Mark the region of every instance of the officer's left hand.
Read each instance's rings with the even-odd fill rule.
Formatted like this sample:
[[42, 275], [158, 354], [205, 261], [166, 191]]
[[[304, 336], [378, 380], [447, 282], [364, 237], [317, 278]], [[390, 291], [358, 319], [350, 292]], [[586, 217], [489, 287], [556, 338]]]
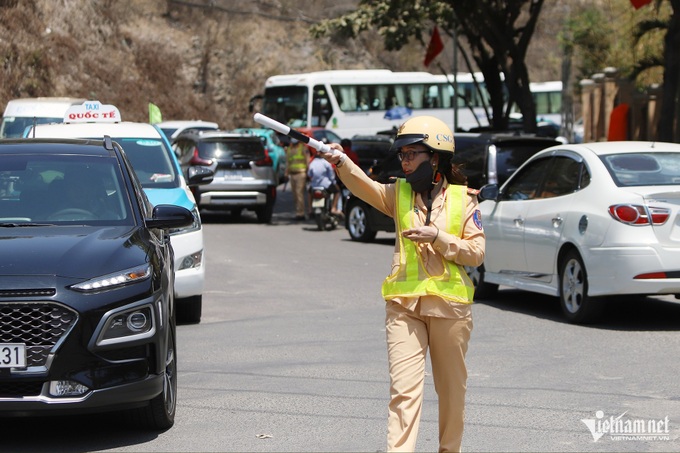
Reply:
[[438, 235], [438, 231], [437, 227], [430, 225], [424, 226], [405, 230], [402, 232], [402, 236], [415, 242], [422, 243], [430, 243], [434, 241]]

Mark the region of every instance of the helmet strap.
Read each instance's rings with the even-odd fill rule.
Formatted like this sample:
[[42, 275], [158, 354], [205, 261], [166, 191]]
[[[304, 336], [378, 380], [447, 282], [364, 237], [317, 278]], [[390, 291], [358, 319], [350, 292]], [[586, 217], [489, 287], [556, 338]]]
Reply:
[[428, 190], [427, 193], [427, 200], [426, 204], [427, 210], [425, 224], [425, 226], [429, 226], [431, 219], [432, 198], [432, 190]]

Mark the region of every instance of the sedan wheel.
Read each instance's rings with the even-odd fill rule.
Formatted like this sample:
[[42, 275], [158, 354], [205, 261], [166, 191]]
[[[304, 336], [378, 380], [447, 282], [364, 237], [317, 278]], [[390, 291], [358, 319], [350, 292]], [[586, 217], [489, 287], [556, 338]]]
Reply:
[[588, 286], [586, 269], [582, 259], [576, 251], [573, 250], [568, 252], [561, 262], [559, 280], [560, 284], [559, 291], [562, 310], [569, 322], [576, 323], [590, 323], [596, 321], [602, 313], [604, 306], [601, 300], [588, 296]]
[[360, 203], [353, 203], [349, 209], [346, 224], [349, 233], [352, 240], [362, 242], [371, 242], [376, 236], [377, 232], [371, 230], [368, 221], [368, 215], [365, 206]]

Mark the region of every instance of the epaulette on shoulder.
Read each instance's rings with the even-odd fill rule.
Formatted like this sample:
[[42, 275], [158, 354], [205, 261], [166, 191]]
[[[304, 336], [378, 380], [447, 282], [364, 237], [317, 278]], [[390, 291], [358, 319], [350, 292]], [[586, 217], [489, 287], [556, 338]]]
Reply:
[[475, 195], [475, 196], [479, 194], [480, 192], [481, 191], [473, 188], [469, 188], [468, 186], [467, 191], [467, 193], [470, 195]]

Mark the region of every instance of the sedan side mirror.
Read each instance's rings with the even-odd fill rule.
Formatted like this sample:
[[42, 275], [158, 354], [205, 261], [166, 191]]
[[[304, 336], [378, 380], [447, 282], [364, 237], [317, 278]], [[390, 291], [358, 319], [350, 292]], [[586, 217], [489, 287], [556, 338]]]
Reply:
[[214, 177], [214, 171], [208, 167], [202, 166], [192, 166], [187, 169], [187, 185], [192, 186], [208, 184], [212, 182]]
[[480, 190], [478, 197], [479, 201], [487, 200], [491, 200], [498, 201], [500, 193], [498, 184], [494, 183], [492, 184], [488, 184], [483, 186]]

